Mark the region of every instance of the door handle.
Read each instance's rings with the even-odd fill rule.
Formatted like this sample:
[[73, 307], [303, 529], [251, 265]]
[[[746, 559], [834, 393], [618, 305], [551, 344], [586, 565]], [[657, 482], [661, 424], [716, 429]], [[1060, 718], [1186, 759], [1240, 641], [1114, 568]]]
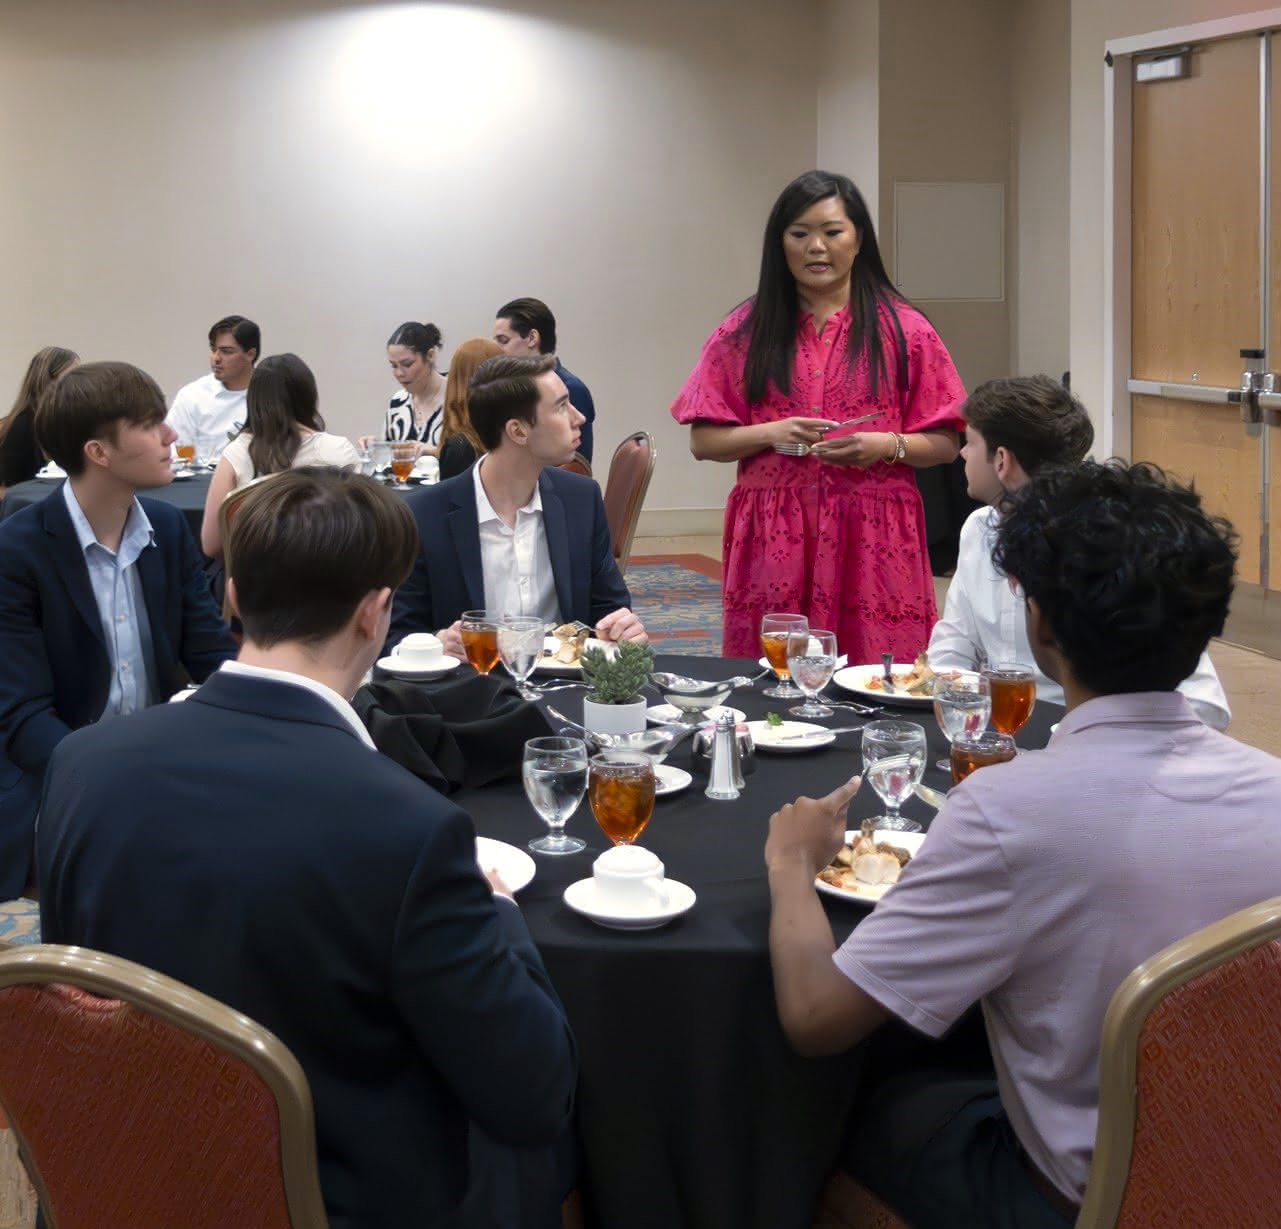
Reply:
[[1174, 383], [1135, 379], [1131, 379], [1127, 381], [1127, 391], [1136, 394], [1207, 404], [1231, 404], [1242, 400], [1242, 389], [1206, 385]]

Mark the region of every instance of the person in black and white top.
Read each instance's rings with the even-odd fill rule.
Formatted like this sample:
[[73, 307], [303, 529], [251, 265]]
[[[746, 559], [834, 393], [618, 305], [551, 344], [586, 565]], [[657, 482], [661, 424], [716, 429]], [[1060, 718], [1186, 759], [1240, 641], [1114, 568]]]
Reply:
[[[387, 356], [394, 376], [403, 389], [389, 402], [383, 438], [388, 441], [413, 441], [419, 444], [418, 455], [439, 455], [446, 373], [436, 370], [436, 359], [443, 338], [439, 328], [431, 323], [405, 322], [394, 331], [387, 344]], [[377, 437], [365, 436], [359, 439], [360, 448], [367, 448]]]

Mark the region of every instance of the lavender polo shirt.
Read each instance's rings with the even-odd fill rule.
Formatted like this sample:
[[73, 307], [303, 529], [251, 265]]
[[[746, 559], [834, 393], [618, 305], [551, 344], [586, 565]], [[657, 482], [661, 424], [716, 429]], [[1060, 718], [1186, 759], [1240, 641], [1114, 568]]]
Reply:
[[1067, 714], [1045, 750], [978, 771], [953, 792], [899, 883], [833, 956], [838, 969], [888, 1010], [929, 1036], [939, 1037], [974, 1001], [981, 1000], [1004, 1108], [1025, 1150], [1063, 1193], [1079, 1202], [1086, 1184], [1096, 1132], [1099, 1049], [1103, 1016], [1116, 987], [1139, 963], [1174, 941], [1241, 908], [1281, 894], [1281, 761], [1205, 726], [1181, 694], [1161, 692], [1098, 697]]

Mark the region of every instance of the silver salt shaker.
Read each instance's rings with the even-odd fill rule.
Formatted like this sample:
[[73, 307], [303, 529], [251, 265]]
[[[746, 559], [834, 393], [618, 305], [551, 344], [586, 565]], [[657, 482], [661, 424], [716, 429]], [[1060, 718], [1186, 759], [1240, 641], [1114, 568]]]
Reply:
[[714, 800], [733, 800], [739, 797], [744, 784], [742, 776], [738, 740], [734, 718], [730, 713], [722, 713], [717, 719], [714, 731], [708, 783], [705, 792], [707, 797]]

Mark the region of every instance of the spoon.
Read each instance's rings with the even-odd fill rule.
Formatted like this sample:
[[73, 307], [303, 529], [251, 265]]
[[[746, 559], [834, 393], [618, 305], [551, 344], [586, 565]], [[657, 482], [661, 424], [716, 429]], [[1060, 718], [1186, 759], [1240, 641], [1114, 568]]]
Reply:
[[626, 748], [645, 751], [661, 758], [699, 727], [694, 725], [663, 724], [635, 734], [614, 735], [591, 731], [549, 705], [546, 710], [549, 716], [580, 732], [584, 738], [599, 748]]
[[718, 681], [707, 681], [667, 672], [653, 672], [650, 677], [655, 684], [662, 689], [688, 695], [696, 695], [747, 686], [770, 674], [771, 670], [767, 669], [752, 677], [740, 676]]

